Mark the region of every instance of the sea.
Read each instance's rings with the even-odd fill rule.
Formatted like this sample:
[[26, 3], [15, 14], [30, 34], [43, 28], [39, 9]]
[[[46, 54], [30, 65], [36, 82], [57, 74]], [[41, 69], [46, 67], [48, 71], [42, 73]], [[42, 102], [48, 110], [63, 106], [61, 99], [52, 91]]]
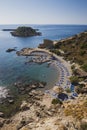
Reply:
[[[37, 64], [31, 63], [33, 64], [25, 64], [25, 63], [27, 60], [27, 58], [23, 56], [18, 56], [17, 57], [16, 52], [7, 53], [6, 50], [9, 48], [14, 48], [14, 46], [17, 50], [18, 51], [23, 48], [29, 47], [30, 48], [34, 48], [38, 47], [39, 44], [43, 43], [44, 38], [45, 39], [56, 40], [64, 39], [84, 31], [87, 30], [87, 25], [0, 25], [0, 88], [1, 88], [5, 87], [11, 89], [9, 90], [13, 91], [15, 90], [14, 83], [20, 81], [21, 83], [21, 81], [25, 83], [27, 82], [27, 83], [31, 81], [43, 81], [47, 83], [46, 88], [47, 89], [52, 87], [53, 86], [54, 86], [58, 79], [59, 73], [54, 66], [47, 67], [47, 63], [41, 64]], [[24, 38], [22, 37], [15, 37], [11, 35], [9, 31], [2, 31], [2, 29], [15, 29], [20, 26], [27, 26], [32, 27], [35, 29], [39, 29], [39, 33], [40, 31], [42, 34], [42, 36], [36, 36]]]

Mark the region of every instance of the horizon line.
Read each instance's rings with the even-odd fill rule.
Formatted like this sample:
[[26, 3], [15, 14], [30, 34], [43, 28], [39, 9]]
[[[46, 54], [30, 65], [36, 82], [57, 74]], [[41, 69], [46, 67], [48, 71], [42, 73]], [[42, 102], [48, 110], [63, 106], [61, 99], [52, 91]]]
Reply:
[[85, 25], [86, 27], [87, 24], [56, 24], [58, 23], [51, 24], [49, 23], [45, 24], [47, 23], [41, 24], [42, 23], [39, 24], [35, 23], [37, 24], [32, 23], [34, 24], [30, 23], [11, 23], [7, 24], [0, 24], [1, 25]]

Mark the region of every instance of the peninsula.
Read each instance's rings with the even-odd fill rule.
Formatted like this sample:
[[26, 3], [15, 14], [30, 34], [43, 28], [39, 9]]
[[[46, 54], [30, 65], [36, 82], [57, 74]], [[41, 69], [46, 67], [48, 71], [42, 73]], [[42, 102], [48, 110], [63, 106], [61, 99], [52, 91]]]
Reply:
[[38, 29], [34, 29], [30, 27], [21, 26], [23, 27], [18, 27], [18, 28], [11, 32], [12, 36], [21, 37], [25, 37], [36, 36], [40, 36], [42, 34], [36, 30]]

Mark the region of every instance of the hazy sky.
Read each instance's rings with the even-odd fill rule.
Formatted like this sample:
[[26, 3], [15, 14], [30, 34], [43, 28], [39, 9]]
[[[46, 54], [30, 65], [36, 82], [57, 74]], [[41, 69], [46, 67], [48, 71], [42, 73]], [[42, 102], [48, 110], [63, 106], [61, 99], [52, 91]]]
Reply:
[[87, 0], [0, 0], [0, 24], [87, 24]]

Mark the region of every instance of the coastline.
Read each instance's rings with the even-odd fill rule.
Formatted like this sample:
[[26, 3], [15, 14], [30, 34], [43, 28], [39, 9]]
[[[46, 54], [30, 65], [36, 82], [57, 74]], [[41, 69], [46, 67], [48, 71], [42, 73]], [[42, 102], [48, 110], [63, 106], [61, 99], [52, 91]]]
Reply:
[[[33, 53], [35, 56], [37, 56], [38, 53], [39, 57], [40, 55], [39, 53], [43, 52], [41, 53], [45, 53], [47, 54], [45, 58], [45, 62], [43, 57], [45, 56], [42, 57], [42, 54], [41, 57], [43, 59], [39, 59], [39, 61], [34, 59], [33, 61], [32, 59], [32, 62], [39, 63], [50, 62], [50, 66], [51, 65], [55, 66], [58, 70], [59, 73], [58, 80], [55, 84], [51, 89], [52, 90], [56, 85], [56, 87], [60, 87], [64, 89], [65, 90], [69, 88], [70, 90], [71, 83], [69, 78], [72, 76], [71, 64], [63, 59], [63, 57], [58, 56], [55, 54], [51, 52], [47, 49], [33, 48], [35, 49], [25, 48], [20, 51], [16, 53], [20, 56], [24, 55], [22, 56], [32, 56]], [[37, 54], [34, 54], [36, 52]], [[35, 58], [37, 59], [37, 57]]]
[[[59, 129], [63, 128], [63, 130], [66, 128], [67, 128], [67, 124], [69, 124], [69, 129], [72, 126], [73, 129], [78, 127], [79, 128], [81, 122], [83, 121], [87, 121], [87, 116], [86, 118], [87, 110], [86, 111], [87, 104], [87, 96], [85, 95], [79, 94], [78, 97], [73, 98], [69, 100], [63, 100], [61, 104], [61, 102], [58, 102], [58, 104], [52, 104], [53, 99], [55, 99], [59, 97], [57, 96], [61, 93], [58, 93], [58, 95], [54, 95], [57, 93], [54, 90], [55, 87], [59, 88], [63, 88], [63, 94], [65, 93], [66, 95], [65, 90], [68, 88], [70, 88], [71, 84], [69, 79], [72, 75], [71, 64], [70, 62], [63, 59], [63, 57], [59, 56], [55, 55], [57, 54], [52, 53], [47, 49], [42, 49], [36, 48], [31, 50], [27, 48], [21, 50], [25, 52], [24, 53], [20, 51], [19, 52], [19, 56], [29, 56], [34, 52], [42, 52], [46, 53], [54, 58], [55, 60], [50, 59], [51, 64], [55, 66], [59, 70], [60, 74], [59, 75], [58, 82], [49, 90], [45, 92], [37, 91], [33, 89], [28, 95], [27, 99], [23, 99], [21, 105], [20, 103], [20, 108], [18, 113], [17, 113], [8, 120], [8, 119], [4, 121], [3, 125], [5, 125], [0, 129], [3, 130], [8, 130], [10, 129], [17, 130], [15, 129], [26, 130], [24, 129], [29, 130], [27, 129], [37, 130], [41, 129], [41, 130], [46, 128], [51, 129], [49, 128], [55, 129]], [[38, 62], [37, 61], [38, 60], [32, 61], [38, 63], [40, 63], [39, 62], [44, 63], [43, 60], [39, 59]], [[46, 63], [48, 60], [47, 56], [45, 59]], [[78, 125], [77, 127], [77, 123], [78, 121]], [[51, 58], [50, 56], [49, 59]], [[72, 125], [73, 123], [73, 127]], [[68, 93], [67, 94], [68, 96]]]

